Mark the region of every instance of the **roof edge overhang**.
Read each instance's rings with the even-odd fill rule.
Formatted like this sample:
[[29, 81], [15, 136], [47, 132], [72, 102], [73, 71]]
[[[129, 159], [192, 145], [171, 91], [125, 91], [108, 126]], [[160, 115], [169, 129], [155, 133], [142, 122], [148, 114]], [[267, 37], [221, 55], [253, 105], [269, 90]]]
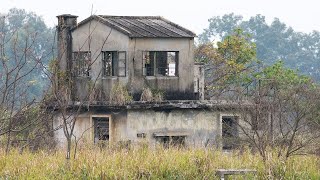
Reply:
[[[102, 15], [91, 15], [91, 16], [83, 20], [71, 29], [71, 31], [73, 31], [91, 21], [91, 20], [95, 20], [105, 25], [115, 29], [122, 33], [126, 35], [130, 38], [192, 38], [196, 37], [196, 34], [193, 32], [183, 27], [164, 18], [160, 16], [144, 16], [142, 17], [158, 18], [173, 26], [181, 29], [189, 34], [190, 34], [190, 36], [178, 37], [162, 37], [160, 36], [156, 37], [140, 36], [136, 36], [134, 35], [129, 31], [113, 23], [102, 17]], [[125, 17], [130, 18], [135, 18], [135, 16], [122, 16]], [[107, 16], [110, 17], [122, 17], [120, 16]]]
[[98, 21], [98, 22], [108, 26], [117, 30], [126, 35], [130, 37], [130, 35], [131, 33], [125, 29], [114, 24], [105, 20], [105, 19], [99, 16], [95, 15], [91, 15], [91, 16], [85, 19], [79, 23], [78, 22], [77, 26], [74, 27], [70, 30], [73, 31], [82, 26], [88, 23], [92, 20], [94, 20]]

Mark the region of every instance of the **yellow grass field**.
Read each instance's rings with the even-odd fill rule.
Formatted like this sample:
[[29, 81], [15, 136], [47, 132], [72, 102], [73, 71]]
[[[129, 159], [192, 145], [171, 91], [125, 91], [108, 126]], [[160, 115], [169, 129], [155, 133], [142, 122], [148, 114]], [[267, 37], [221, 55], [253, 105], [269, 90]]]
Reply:
[[215, 174], [216, 169], [223, 168], [239, 168], [256, 169], [258, 173], [255, 175], [242, 175], [232, 176], [232, 179], [312, 179], [316, 180], [320, 179], [320, 159], [316, 156], [292, 156], [286, 163], [276, 158], [270, 153], [269, 159], [265, 164], [259, 156], [253, 154], [248, 151], [227, 153], [216, 150], [202, 149], [177, 149], [173, 148], [167, 149], [156, 149], [142, 148], [120, 149], [112, 148], [102, 149], [88, 146], [89, 147], [79, 149], [75, 159], [71, 159], [68, 164], [65, 158], [65, 151], [59, 150], [52, 152], [44, 151], [40, 151], [32, 153], [27, 151], [21, 153], [17, 150], [13, 150], [6, 156], [4, 150], [0, 150], [0, 179], [219, 179]]

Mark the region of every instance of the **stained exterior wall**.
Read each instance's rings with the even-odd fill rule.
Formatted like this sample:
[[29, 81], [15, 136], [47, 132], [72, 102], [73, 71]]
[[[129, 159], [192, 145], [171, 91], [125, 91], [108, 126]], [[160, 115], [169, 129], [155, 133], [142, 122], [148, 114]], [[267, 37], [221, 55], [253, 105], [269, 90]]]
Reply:
[[[194, 42], [193, 38], [131, 38], [93, 19], [90, 23], [87, 23], [75, 29], [72, 33], [73, 42], [72, 46], [73, 52], [80, 51], [91, 51], [93, 64], [91, 68], [92, 75], [88, 78], [80, 77], [76, 78], [76, 87], [80, 99], [84, 98], [90, 83], [97, 81], [97, 86], [102, 88], [105, 93], [107, 98], [109, 97], [112, 87], [117, 82], [121, 82], [121, 84], [127, 86], [136, 99], [139, 100], [139, 95], [144, 87], [148, 87], [160, 90], [164, 90], [167, 97], [167, 99], [194, 99], [194, 69], [193, 50]], [[143, 76], [142, 51], [179, 51], [179, 67], [178, 71], [179, 73], [177, 77], [171, 77]], [[105, 77], [101, 78], [102, 60], [101, 51], [126, 51], [126, 77], [119, 77], [115, 76], [111, 77]]]
[[[199, 91], [203, 91], [203, 82], [201, 79], [199, 85], [202, 86], [195, 89], [195, 82], [203, 77], [203, 70], [199, 65], [195, 66], [193, 56], [194, 42], [194, 38], [130, 38], [126, 35], [95, 20], [89, 22], [76, 28], [72, 31], [72, 51], [91, 51], [91, 68], [89, 77], [74, 77], [74, 96], [75, 100], [84, 100], [87, 95], [88, 90], [94, 82], [97, 88], [104, 92], [106, 98], [97, 100], [102, 101], [109, 100], [112, 87], [118, 82], [127, 87], [136, 100], [140, 99], [140, 95], [144, 87], [150, 87], [150, 88], [164, 91], [167, 99], [184, 100], [195, 99], [195, 92]], [[74, 134], [78, 140], [81, 136], [85, 141], [94, 142], [94, 138], [93, 117], [109, 117], [110, 121], [110, 142], [128, 141], [135, 143], [146, 140], [152, 146], [156, 145], [155, 135], [160, 134], [165, 135], [186, 136], [186, 145], [191, 147], [220, 146], [221, 142], [222, 127], [221, 122], [221, 112], [207, 108], [188, 108], [190, 109], [177, 108], [169, 110], [162, 108], [158, 110], [153, 110], [157, 103], [154, 103], [151, 108], [113, 110], [109, 110], [106, 105], [98, 110], [90, 109], [90, 111], [80, 113], [77, 117]], [[174, 77], [158, 76], [149, 76], [147, 77], [143, 75], [143, 62], [142, 57], [143, 51], [179, 51], [178, 75]], [[108, 77], [102, 77], [102, 51], [126, 51], [126, 77], [121, 77], [116, 76]], [[56, 138], [62, 146], [65, 142], [63, 130], [59, 129], [55, 134]], [[60, 114], [55, 114], [54, 128], [62, 125], [62, 119]], [[147, 136], [144, 140], [136, 136], [140, 133], [144, 133]]]
[[137, 137], [138, 133], [146, 133], [146, 139], [152, 146], [156, 145], [156, 140], [154, 136], [158, 134], [178, 136], [186, 136], [186, 145], [190, 147], [204, 147], [210, 145], [218, 145], [218, 141], [220, 133], [220, 128], [219, 116], [217, 112], [200, 110], [184, 109], [186, 110], [159, 111], [149, 110], [144, 110], [142, 114], [141, 111], [128, 111], [127, 127], [127, 131], [128, 137], [135, 142], [141, 141], [142, 139]]
[[[110, 135], [110, 142], [115, 143], [122, 141], [129, 141], [133, 144], [136, 144], [142, 141], [148, 142], [151, 147], [157, 144], [155, 137], [155, 135], [160, 134], [178, 136], [186, 136], [186, 145], [189, 147], [221, 147], [222, 123], [222, 116], [239, 116], [239, 123], [242, 124], [240, 115], [224, 111], [223, 112], [206, 109], [187, 109], [165, 110], [139, 109], [141, 110], [127, 110], [105, 111], [92, 111], [79, 114], [76, 122], [74, 135], [79, 139], [82, 135], [82, 141], [93, 143], [94, 136], [93, 138], [94, 131], [92, 117], [100, 117], [102, 116], [111, 118]], [[65, 145], [66, 141], [62, 129], [55, 131], [55, 137], [61, 146]], [[57, 127], [62, 124], [61, 117], [58, 113], [53, 127]], [[147, 135], [145, 139], [136, 136], [141, 133]], [[241, 133], [238, 134], [241, 138]]]
[[[101, 51], [127, 51], [127, 55], [128, 57], [129, 44], [129, 37], [107, 26], [102, 24], [95, 20], [92, 20], [91, 23], [88, 23], [78, 28], [72, 32], [72, 36], [73, 40], [72, 48], [73, 52], [82, 51], [90, 51], [92, 64], [90, 74], [90, 78], [84, 77], [78, 77], [75, 79], [77, 94], [76, 96], [81, 99], [85, 98], [89, 86], [96, 82], [97, 87], [103, 87], [104, 91], [108, 94], [111, 92], [112, 87], [116, 82], [120, 82], [125, 85], [128, 83], [128, 76], [124, 77], [116, 77], [118, 76], [110, 77], [102, 77], [102, 56]], [[105, 97], [107, 98], [110, 96], [108, 95]], [[127, 75], [128, 73], [128, 67], [127, 69]], [[127, 65], [128, 63], [128, 58], [127, 59]]]

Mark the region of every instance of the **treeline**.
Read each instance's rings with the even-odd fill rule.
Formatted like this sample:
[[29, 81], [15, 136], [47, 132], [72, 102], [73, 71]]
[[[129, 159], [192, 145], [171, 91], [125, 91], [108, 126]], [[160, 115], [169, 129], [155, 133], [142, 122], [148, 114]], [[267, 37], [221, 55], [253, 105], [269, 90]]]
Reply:
[[54, 34], [55, 34], [55, 29], [47, 26], [41, 17], [32, 12], [28, 12], [22, 9], [13, 8], [7, 13], [0, 13], [0, 52], [1, 50], [0, 59], [1, 62], [0, 67], [0, 83], [1, 89], [3, 92], [6, 81], [13, 82], [15, 76], [20, 77], [19, 80], [23, 82], [17, 89], [22, 90], [20, 94], [23, 94], [29, 98], [29, 100], [33, 99], [40, 100], [44, 92], [48, 87], [48, 78], [46, 75], [47, 68], [49, 63], [55, 56], [56, 46]]
[[283, 61], [286, 67], [296, 70], [305, 75], [311, 76], [316, 81], [320, 81], [320, 31], [314, 31], [310, 33], [297, 32], [292, 28], [283, 23], [279, 19], [275, 18], [271, 24], [267, 24], [265, 17], [261, 15], [257, 15], [246, 20], [240, 15], [236, 15], [232, 13], [221, 16], [217, 16], [210, 19], [208, 28], [204, 29], [204, 32], [199, 35], [199, 43], [201, 44], [213, 41], [221, 40], [232, 33], [235, 29], [240, 28], [246, 33], [250, 34], [250, 40], [256, 44], [257, 58], [265, 65], [270, 65], [279, 60]]
[[[197, 61], [206, 62], [206, 92], [208, 97], [225, 102], [229, 100], [237, 105], [237, 112], [242, 121], [236, 125], [245, 138], [239, 140], [239, 148], [248, 147], [260, 157], [266, 174], [260, 177], [271, 177], [277, 170], [269, 169], [269, 164], [273, 163], [269, 157], [274, 154], [284, 164], [290, 161], [289, 157], [304, 154], [314, 154], [320, 151], [320, 92], [320, 86], [308, 76], [302, 75], [297, 71], [284, 67], [284, 64], [297, 68], [316, 79], [319, 68], [316, 65], [319, 45], [317, 37], [319, 33], [305, 34], [295, 32], [276, 19], [271, 25], [267, 25], [263, 17], [259, 15], [247, 21], [243, 21], [241, 16], [231, 14], [221, 17], [215, 17], [210, 20], [210, 27], [201, 35], [195, 53]], [[82, 107], [86, 106], [85, 101], [80, 102], [79, 108], [73, 108], [69, 111], [71, 99], [72, 88], [65, 75], [58, 67], [59, 59], [55, 57], [55, 30], [47, 27], [40, 17], [32, 13], [28, 13], [23, 10], [13, 9], [1, 19], [0, 34], [0, 68], [1, 72], [0, 89], [0, 145], [5, 148], [0, 150], [8, 156], [14, 147], [20, 148], [22, 154], [24, 148], [28, 148], [33, 151], [46, 147], [51, 150], [54, 146], [53, 129], [52, 115], [54, 110], [61, 114], [62, 124], [56, 128], [62, 128], [67, 142], [66, 159], [70, 161], [73, 153], [73, 159], [77, 159], [77, 152], [79, 139], [74, 138], [74, 129], [77, 117]], [[85, 99], [90, 99], [94, 94], [95, 88], [93, 83]], [[66, 171], [60, 169], [52, 171], [72, 172], [72, 164], [66, 163]], [[137, 172], [133, 171], [130, 177], [141, 177], [133, 175]], [[310, 59], [302, 60], [298, 58], [310, 57]], [[311, 179], [313, 175], [302, 176]], [[181, 178], [193, 178], [187, 175]], [[219, 38], [212, 43], [212, 38]], [[8, 174], [16, 178], [16, 174]], [[120, 174], [112, 177], [125, 176]], [[205, 174], [201, 177], [209, 177]], [[199, 165], [197, 160], [195, 166]], [[146, 173], [157, 173], [152, 171]], [[45, 94], [45, 98], [40, 97]], [[99, 151], [103, 153], [108, 151]]]
[[7, 154], [12, 146], [19, 146], [22, 150], [25, 146], [31, 149], [43, 148], [43, 144], [51, 143], [53, 141], [46, 139], [52, 137], [52, 131], [50, 119], [50, 113], [48, 113], [41, 107], [43, 96], [48, 88], [50, 75], [48, 69], [48, 65], [50, 60], [54, 59], [55, 54], [54, 29], [47, 27], [41, 17], [37, 16], [36, 14], [19, 9], [11, 9], [7, 14], [1, 14], [0, 23], [0, 146], [4, 148]]

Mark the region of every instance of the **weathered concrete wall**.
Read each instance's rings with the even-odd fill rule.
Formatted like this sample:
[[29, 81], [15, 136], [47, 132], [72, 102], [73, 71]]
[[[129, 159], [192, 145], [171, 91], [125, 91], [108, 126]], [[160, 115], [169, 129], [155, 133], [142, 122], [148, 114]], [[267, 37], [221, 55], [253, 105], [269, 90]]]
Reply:
[[[124, 141], [128, 139], [126, 131], [127, 123], [127, 110], [107, 111], [99, 111], [92, 111], [80, 113], [77, 115], [74, 131], [74, 135], [77, 139], [81, 138], [80, 142], [94, 143], [94, 124], [92, 118], [97, 117], [109, 117], [111, 122], [110, 131], [110, 142]], [[64, 147], [66, 143], [66, 139], [62, 128], [58, 128], [63, 126], [63, 119], [61, 114], [57, 113], [54, 117], [54, 121], [53, 128], [57, 128], [57, 129], [54, 133], [55, 138], [57, 142], [60, 147]], [[73, 119], [75, 116], [69, 116], [69, 120]], [[75, 140], [73, 136], [71, 140]]]
[[[97, 87], [102, 87], [108, 101], [113, 84], [119, 82], [123, 85], [127, 86], [130, 92], [137, 97], [139, 96], [143, 88], [148, 86], [154, 89], [164, 90], [168, 99], [194, 99], [194, 63], [193, 56], [194, 42], [193, 38], [130, 38], [126, 35], [95, 20], [92, 20], [91, 23], [87, 23], [74, 30], [72, 34], [73, 41], [72, 46], [73, 52], [80, 51], [91, 51], [92, 60], [91, 77], [87, 78], [80, 77], [76, 78], [75, 85], [79, 99], [82, 99], [86, 96], [89, 82], [96, 82]], [[178, 77], [171, 77], [143, 76], [142, 51], [179, 51], [179, 60]], [[102, 60], [101, 51], [126, 51], [126, 77], [119, 77], [115, 76], [111, 77], [105, 77], [101, 78]]]
[[[168, 110], [160, 111], [143, 109], [145, 110], [131, 110], [105, 111], [93, 111], [79, 114], [76, 122], [74, 135], [79, 139], [80, 137], [87, 142], [93, 143], [93, 138], [94, 131], [92, 117], [108, 116], [111, 120], [110, 133], [110, 141], [114, 143], [121, 141], [129, 141], [134, 144], [138, 143], [141, 141], [147, 141], [152, 146], [156, 146], [156, 141], [154, 134], [160, 133], [177, 136], [186, 136], [186, 145], [189, 147], [221, 147], [222, 124], [221, 126], [222, 116], [231, 114], [222, 113], [217, 111], [198, 109], [186, 109]], [[62, 147], [66, 141], [62, 129], [55, 131], [55, 136]], [[62, 124], [61, 117], [56, 114], [56, 120], [53, 127], [57, 127]], [[144, 133], [147, 137], [143, 139], [136, 136], [139, 133]]]
[[216, 140], [219, 134], [219, 113], [208, 110], [199, 110], [185, 109], [183, 110], [161, 111], [148, 110], [136, 111], [132, 110], [128, 111], [127, 130], [128, 138], [134, 142], [140, 141], [138, 137], [137, 138], [137, 133], [145, 133], [147, 139], [151, 145], [155, 145], [156, 141], [154, 137], [154, 133], [174, 134], [176, 136], [182, 135], [186, 135], [186, 145], [192, 147], [204, 147], [208, 145], [217, 144]]
[[[90, 51], [93, 64], [92, 63], [91, 77], [94, 81], [101, 73], [102, 61], [102, 56], [101, 51], [128, 51], [129, 47], [129, 37], [101, 23], [95, 20], [92, 20], [91, 23], [87, 23], [74, 30], [72, 33], [73, 42], [72, 46], [73, 48], [73, 52], [80, 51]], [[120, 78], [126, 78], [125, 76]]]
[[77, 25], [77, 16], [74, 16], [69, 14], [65, 14], [63, 15], [57, 16], [58, 20], [57, 33], [57, 43], [58, 57], [59, 67], [62, 72], [66, 72], [70, 66], [71, 65], [68, 61], [72, 59], [72, 54], [71, 50], [72, 48], [72, 44], [71, 46], [72, 41], [70, 29], [75, 26]]
[[[82, 113], [77, 116], [77, 118], [74, 130], [74, 134], [77, 139], [81, 137], [83, 141], [88, 141], [86, 142], [93, 140], [93, 130], [91, 130], [93, 125], [91, 121], [90, 120], [90, 113], [88, 112], [86, 113]], [[63, 129], [62, 130], [63, 124], [63, 116], [59, 113], [54, 114], [53, 128], [58, 130], [54, 131], [54, 136], [58, 144], [58, 146], [63, 147], [66, 145], [66, 138]], [[67, 122], [69, 122], [73, 121], [74, 115], [67, 115], [64, 117], [68, 117]], [[72, 138], [73, 142], [75, 140], [73, 136]]]
[[[129, 44], [129, 37], [99, 22], [95, 20], [90, 21], [92, 22], [83, 25], [76, 29], [72, 33], [73, 41], [72, 46], [73, 52], [80, 51], [90, 51], [92, 64], [90, 74], [90, 78], [81, 77], [75, 78], [77, 93], [79, 98], [82, 99], [87, 95], [88, 84], [95, 84], [99, 88], [103, 87], [107, 99], [108, 101], [112, 87], [116, 82], [120, 82], [125, 85], [127, 84], [128, 80], [128, 76], [124, 77], [119, 77], [115, 76], [111, 77], [102, 77], [102, 51], [126, 51], [128, 57]], [[126, 70], [128, 75], [128, 67]], [[127, 65], [128, 63], [128, 58], [127, 59]]]
[[[194, 83], [194, 69], [193, 67], [194, 63], [193, 54], [194, 44], [194, 40], [189, 38], [135, 38], [130, 41], [131, 56], [134, 60], [133, 67], [129, 67], [135, 71], [130, 72], [131, 77], [131, 82], [134, 92], [141, 92], [142, 88], [147, 86], [156, 89], [164, 90], [166, 95], [168, 99], [193, 99], [194, 95], [194, 91], [193, 87]], [[143, 51], [179, 51], [178, 76], [174, 77], [154, 76], [143, 76], [142, 57]]]

